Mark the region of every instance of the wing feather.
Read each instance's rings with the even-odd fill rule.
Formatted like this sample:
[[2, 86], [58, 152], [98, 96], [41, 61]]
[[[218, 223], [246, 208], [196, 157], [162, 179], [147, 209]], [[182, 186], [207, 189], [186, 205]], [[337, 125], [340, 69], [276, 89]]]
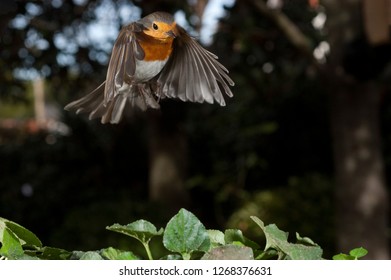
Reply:
[[173, 52], [169, 60], [159, 76], [158, 81], [160, 85], [160, 95], [172, 98], [178, 98], [184, 101], [213, 103], [215, 101], [224, 107], [225, 101], [221, 90], [222, 88], [227, 96], [232, 97], [233, 95], [230, 87], [235, 84], [228, 75], [228, 70], [217, 60], [217, 56], [205, 49], [186, 33], [184, 29], [178, 26], [179, 36], [175, 39]]
[[74, 101], [65, 106], [64, 109], [69, 111], [71, 110], [75, 110], [77, 114], [85, 112], [89, 112], [93, 110], [102, 103], [103, 99], [103, 95], [102, 94], [105, 86], [105, 82], [104, 82], [91, 92], [82, 98]]
[[136, 32], [140, 32], [142, 27], [136, 22], [126, 26], [121, 30], [117, 39], [114, 44], [110, 60], [106, 77], [106, 83], [104, 93], [104, 103], [106, 104], [110, 101], [118, 94], [118, 89], [121, 88], [125, 80], [131, 80], [135, 73], [136, 67], [136, 58], [139, 59], [144, 57], [144, 53], [136, 39]]
[[[134, 91], [134, 94], [139, 94], [137, 90], [131, 86], [136, 70], [136, 59], [142, 60], [145, 55], [141, 47], [136, 38], [142, 30], [142, 26], [137, 21], [124, 27], [121, 31], [113, 47], [112, 53], [110, 59], [106, 79], [101, 85], [87, 95], [77, 100], [72, 102], [65, 107], [66, 110], [74, 110], [78, 113], [85, 112], [90, 112], [89, 117], [91, 119], [101, 117], [101, 123], [117, 123], [121, 120], [127, 99], [131, 102], [132, 97], [131, 92]], [[151, 107], [157, 106], [150, 101]]]
[[[211, 103], [213, 103], [213, 96], [217, 100], [219, 104], [222, 104], [220, 100], [223, 99], [223, 103], [225, 101], [224, 100], [222, 96], [219, 92], [216, 94], [216, 90], [219, 89], [215, 79], [210, 79], [207, 78], [203, 79], [199, 79], [199, 82], [201, 87], [201, 91], [200, 100], [197, 102], [202, 102], [203, 98], [206, 102]], [[202, 55], [202, 53], [199, 53], [198, 49], [195, 49], [195, 52], [191, 54], [193, 58], [196, 62], [195, 65], [200, 65], [204, 67], [197, 67], [197, 71], [200, 72], [199, 75], [201, 77], [211, 77], [215, 74], [210, 70], [210, 65], [207, 63]]]

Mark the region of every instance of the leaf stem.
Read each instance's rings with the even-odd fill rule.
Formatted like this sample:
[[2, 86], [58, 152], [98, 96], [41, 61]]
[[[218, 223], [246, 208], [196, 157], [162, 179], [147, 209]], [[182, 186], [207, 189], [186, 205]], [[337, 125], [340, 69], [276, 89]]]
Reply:
[[153, 260], [153, 257], [151, 251], [149, 247], [149, 243], [147, 242], [142, 242], [142, 244], [143, 244], [148, 256], [149, 260]]
[[191, 254], [186, 252], [183, 252], [182, 255], [183, 260], [190, 260], [191, 256]]

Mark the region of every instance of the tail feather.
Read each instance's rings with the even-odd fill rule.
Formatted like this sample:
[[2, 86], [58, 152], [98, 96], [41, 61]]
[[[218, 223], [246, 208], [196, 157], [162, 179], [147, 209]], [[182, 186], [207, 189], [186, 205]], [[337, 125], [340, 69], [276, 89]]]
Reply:
[[66, 105], [63, 109], [70, 111], [76, 111], [76, 114], [89, 112], [89, 119], [101, 118], [103, 124], [107, 123], [118, 124], [122, 118], [128, 100], [132, 107], [138, 107], [142, 110], [146, 110], [148, 106], [155, 109], [161, 108], [151, 93], [151, 89], [142, 85], [130, 86], [127, 91], [115, 95], [113, 99], [105, 102], [104, 97], [105, 81], [102, 84], [90, 93], [83, 97]]
[[117, 95], [112, 103], [113, 103], [113, 108], [111, 114], [111, 118], [110, 122], [113, 123], [119, 123], [119, 122], [122, 118], [123, 112], [126, 104], [127, 98], [123, 95]]
[[90, 93], [83, 97], [77, 100], [70, 103], [63, 108], [68, 111], [75, 110], [77, 114], [85, 112], [89, 112], [94, 111], [96, 107], [97, 107], [103, 103], [103, 92], [105, 84], [105, 82], [103, 82], [103, 83]]

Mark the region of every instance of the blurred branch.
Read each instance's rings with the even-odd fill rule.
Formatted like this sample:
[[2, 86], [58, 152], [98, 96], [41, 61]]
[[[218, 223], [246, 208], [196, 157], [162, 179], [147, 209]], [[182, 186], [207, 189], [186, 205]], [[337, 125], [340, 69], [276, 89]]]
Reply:
[[301, 51], [307, 56], [313, 58], [312, 52], [313, 50], [311, 42], [307, 36], [303, 33], [300, 30], [284, 13], [277, 9], [273, 9], [269, 8], [263, 0], [246, 0], [249, 2], [263, 15], [273, 21], [280, 29], [284, 33], [288, 39], [297, 49]]

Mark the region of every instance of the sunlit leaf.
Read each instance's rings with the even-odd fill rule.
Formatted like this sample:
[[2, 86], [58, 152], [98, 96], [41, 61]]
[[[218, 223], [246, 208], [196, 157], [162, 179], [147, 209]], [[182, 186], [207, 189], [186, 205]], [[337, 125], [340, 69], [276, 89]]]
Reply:
[[0, 232], [1, 236], [0, 237], [0, 241], [2, 245], [0, 249], [0, 255], [3, 255], [7, 257], [13, 256], [11, 257], [19, 256], [23, 255], [23, 249], [19, 239], [17, 237], [9, 228], [3, 228]]
[[41, 247], [42, 245], [41, 241], [40, 241], [36, 235], [29, 230], [22, 226], [14, 222], [0, 217], [0, 236], [1, 234], [2, 229], [7, 228], [20, 240], [20, 245]]

